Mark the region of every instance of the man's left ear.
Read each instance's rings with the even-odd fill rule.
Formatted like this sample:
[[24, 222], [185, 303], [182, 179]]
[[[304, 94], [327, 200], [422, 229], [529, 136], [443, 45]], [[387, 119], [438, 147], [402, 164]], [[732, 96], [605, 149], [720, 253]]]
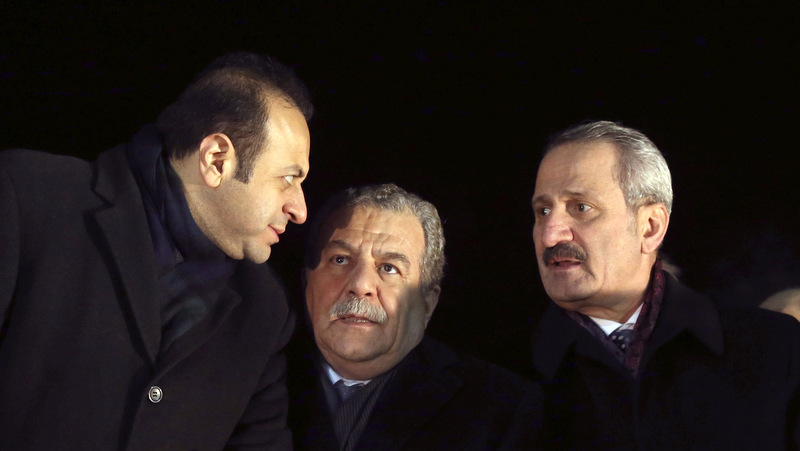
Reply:
[[200, 175], [206, 185], [212, 188], [217, 188], [224, 178], [231, 178], [235, 171], [237, 162], [235, 150], [233, 144], [228, 136], [222, 133], [213, 133], [202, 140], [198, 151]]
[[643, 254], [649, 254], [657, 252], [663, 241], [669, 224], [669, 216], [666, 207], [663, 203], [653, 203], [655, 204], [646, 205], [640, 208], [638, 216], [638, 222], [642, 239], [642, 243], [641, 250]]
[[439, 296], [442, 288], [438, 285], [434, 285], [426, 290], [423, 294], [423, 299], [425, 306], [425, 327], [427, 327], [428, 323], [431, 318], [436, 307], [438, 303]]

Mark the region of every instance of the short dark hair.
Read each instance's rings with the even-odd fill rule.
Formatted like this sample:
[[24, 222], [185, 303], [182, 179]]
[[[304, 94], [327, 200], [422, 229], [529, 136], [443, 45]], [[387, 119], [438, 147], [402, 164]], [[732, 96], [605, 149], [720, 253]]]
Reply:
[[418, 219], [424, 232], [425, 246], [420, 265], [421, 277], [421, 289], [426, 290], [440, 284], [444, 274], [445, 259], [444, 250], [445, 241], [442, 223], [437, 210], [434, 205], [394, 184], [387, 184], [352, 187], [334, 194], [317, 213], [309, 232], [304, 265], [307, 270], [312, 270], [318, 266], [323, 245], [321, 234], [329, 218], [337, 211], [343, 208], [365, 207], [400, 213], [409, 212]]
[[278, 98], [299, 109], [307, 121], [314, 114], [309, 90], [289, 67], [268, 56], [241, 51], [225, 55], [215, 60], [198, 74], [192, 83], [184, 90], [176, 101], [163, 110], [156, 120], [156, 126], [163, 135], [166, 154], [171, 159], [181, 159], [191, 154], [205, 137], [214, 133], [224, 133], [230, 138], [237, 150], [238, 163], [235, 178], [245, 183], [249, 181], [255, 161], [267, 141], [266, 125], [272, 102]]

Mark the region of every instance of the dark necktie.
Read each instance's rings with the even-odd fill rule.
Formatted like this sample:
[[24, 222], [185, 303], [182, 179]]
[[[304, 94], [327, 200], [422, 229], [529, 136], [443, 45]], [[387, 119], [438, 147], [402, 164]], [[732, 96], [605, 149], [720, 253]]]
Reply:
[[334, 387], [339, 395], [340, 401], [343, 402], [345, 401], [358, 391], [366, 385], [364, 383], [360, 383], [348, 386], [341, 379], [335, 383]]
[[624, 354], [629, 346], [632, 340], [634, 331], [632, 325], [625, 324], [621, 326], [611, 333], [609, 337], [611, 340]]

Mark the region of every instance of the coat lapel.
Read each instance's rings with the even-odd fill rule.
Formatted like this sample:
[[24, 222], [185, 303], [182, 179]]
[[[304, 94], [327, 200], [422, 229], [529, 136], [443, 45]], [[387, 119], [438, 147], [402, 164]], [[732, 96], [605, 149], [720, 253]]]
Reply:
[[684, 331], [691, 333], [702, 343], [718, 356], [723, 354], [724, 348], [722, 328], [718, 313], [711, 300], [690, 290], [670, 275], [665, 278], [665, 292], [660, 314], [647, 347], [647, 357], [651, 356], [656, 350]]
[[160, 299], [162, 295], [158, 286], [155, 259], [153, 255], [148, 223], [144, 213], [141, 195], [127, 161], [124, 146], [120, 146], [99, 156], [96, 165], [95, 191], [109, 203], [108, 208], [97, 211], [94, 216], [100, 233], [105, 239], [114, 261], [109, 266], [117, 271], [116, 277], [124, 294], [120, 299], [128, 304], [122, 306], [127, 316], [133, 319], [130, 326], [137, 331], [143, 345], [144, 352], [151, 363], [155, 362], [159, 350], [161, 329], [160, 322]]
[[229, 285], [223, 292], [220, 298], [205, 318], [179, 338], [159, 356], [157, 371], [161, 373], [166, 372], [179, 362], [188, 356], [208, 340], [218, 329], [223, 322], [227, 319], [233, 308], [241, 302], [241, 296]]
[[446, 367], [458, 361], [458, 357], [450, 351], [441, 348], [425, 340], [409, 355], [382, 393], [373, 411], [369, 422], [359, 442], [357, 450], [396, 450], [402, 448], [405, 442], [424, 426], [461, 388], [463, 381], [453, 373], [447, 371]]
[[616, 369], [621, 374], [628, 374], [620, 362], [607, 350], [603, 346], [598, 339], [593, 336], [579, 324], [569, 317], [557, 305], [551, 304], [540, 321], [531, 341], [534, 367], [547, 380], [552, 380], [561, 366], [566, 355], [573, 349], [577, 355], [600, 362], [607, 367]]

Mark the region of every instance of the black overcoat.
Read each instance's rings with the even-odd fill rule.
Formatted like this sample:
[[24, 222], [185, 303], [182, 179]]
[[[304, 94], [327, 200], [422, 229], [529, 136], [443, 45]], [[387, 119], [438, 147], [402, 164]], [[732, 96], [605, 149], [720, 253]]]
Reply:
[[543, 385], [545, 396], [543, 435], [547, 449], [644, 449], [765, 450], [796, 449], [800, 440], [800, 323], [787, 315], [758, 309], [736, 310], [717, 309], [710, 300], [684, 286], [667, 274], [663, 304], [653, 332], [644, 349], [638, 377], [634, 378], [596, 339], [553, 304], [545, 314], [532, 338], [534, 364]]
[[3, 449], [159, 450], [222, 449], [226, 444], [289, 448], [291, 438], [285, 423], [288, 401], [285, 385], [285, 358], [280, 351], [292, 333], [293, 321], [281, 283], [268, 265], [240, 263], [214, 311], [170, 347], [167, 353], [159, 354], [161, 291], [141, 196], [127, 161], [123, 145], [100, 155], [96, 163], [33, 151], [7, 151], [0, 153], [0, 300], [0, 443]]
[[[381, 392], [355, 450], [386, 451], [411, 450], [464, 450], [531, 449], [540, 427], [541, 392], [536, 385], [507, 370], [456, 352], [443, 344], [427, 336], [398, 366], [397, 372]], [[289, 376], [292, 401], [290, 408], [290, 422], [295, 438], [295, 449], [322, 451], [339, 449], [318, 371], [308, 355], [304, 363], [290, 364]]]

